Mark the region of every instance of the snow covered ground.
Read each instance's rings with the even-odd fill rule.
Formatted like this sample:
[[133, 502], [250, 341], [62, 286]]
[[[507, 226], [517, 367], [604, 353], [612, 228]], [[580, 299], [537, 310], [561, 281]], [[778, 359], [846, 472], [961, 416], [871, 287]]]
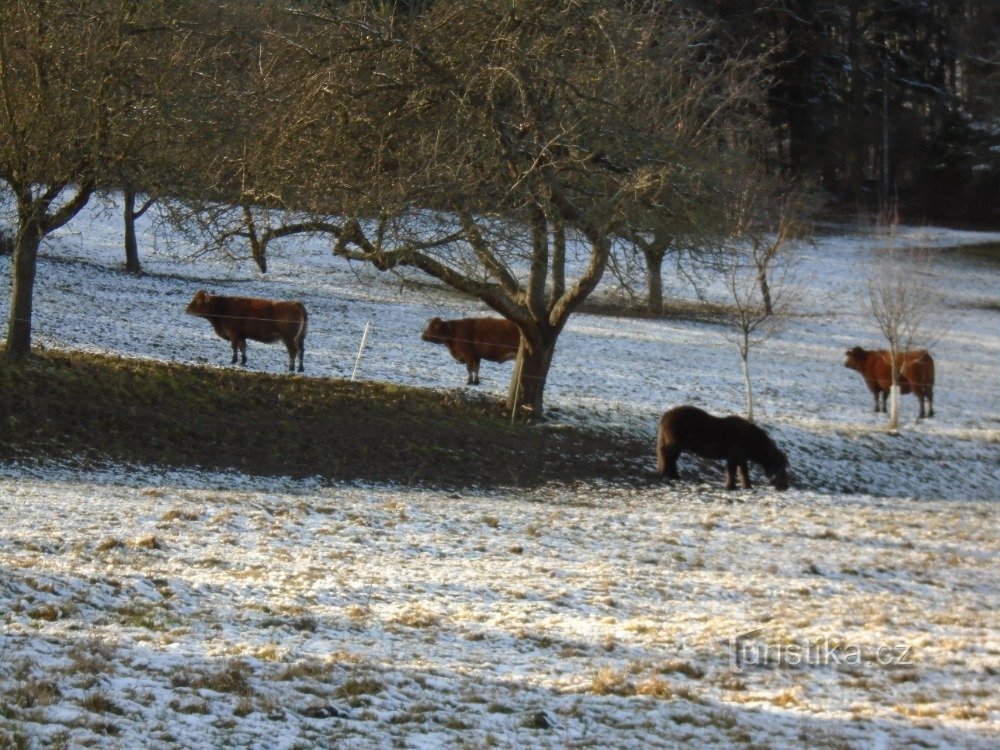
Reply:
[[[794, 489], [724, 493], [718, 477], [682, 460], [682, 484], [549, 486], [529, 491], [447, 493], [386, 486], [351, 486], [136, 468], [113, 470], [0, 464], [0, 744], [131, 747], [324, 746], [672, 747], [679, 744], [834, 747], [996, 746], [1000, 739], [1000, 651], [997, 500], [1000, 496], [1000, 262], [995, 253], [943, 249], [992, 242], [1000, 236], [912, 227], [901, 234], [907, 243], [936, 248], [933, 272], [945, 297], [946, 332], [932, 349], [937, 363], [936, 419], [917, 422], [913, 397], [904, 397], [902, 435], [886, 436], [859, 375], [842, 367], [844, 348], [880, 344], [860, 305], [873, 255], [871, 237], [836, 235], [804, 250], [805, 308], [784, 333], [751, 354], [760, 420], [790, 455]], [[302, 299], [310, 310], [306, 377], [347, 377], [366, 321], [374, 327], [358, 376], [439, 388], [461, 387], [465, 372], [443, 349], [418, 340], [427, 317], [481, 313], [483, 308], [426, 283], [380, 275], [331, 258], [322, 243], [289, 243], [272, 254], [266, 279], [246, 263], [185, 257], [186, 249], [147, 232], [141, 250], [146, 276], [123, 274], [118, 220], [95, 211], [75, 222], [45, 247], [35, 292], [35, 343], [219, 366], [229, 362], [229, 346], [183, 309], [195, 290]], [[738, 354], [717, 326], [685, 321], [628, 320], [580, 314], [571, 319], [557, 352], [545, 398], [555, 421], [608, 425], [650, 436], [665, 407], [692, 402], [719, 414], [743, 409]], [[277, 372], [286, 360], [282, 347], [249, 343], [249, 367]], [[503, 393], [510, 366], [485, 363], [483, 389]], [[0, 320], [8, 316], [10, 277], [0, 275]], [[667, 278], [667, 293], [690, 297], [689, 290]]]

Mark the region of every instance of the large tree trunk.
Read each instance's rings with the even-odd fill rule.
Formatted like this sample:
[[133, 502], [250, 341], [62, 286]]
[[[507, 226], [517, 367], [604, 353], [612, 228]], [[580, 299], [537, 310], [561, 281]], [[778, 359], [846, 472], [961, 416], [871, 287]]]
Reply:
[[660, 316], [663, 312], [662, 267], [665, 255], [664, 250], [644, 249], [643, 253], [646, 263], [647, 287], [647, 311], [651, 314]]
[[136, 215], [135, 205], [136, 201], [136, 192], [130, 188], [124, 188], [124, 222], [125, 270], [137, 274], [141, 273], [141, 268], [138, 253], [135, 227]]
[[551, 364], [558, 332], [542, 337], [539, 343], [532, 346], [523, 337], [516, 362], [508, 395], [508, 406], [514, 412], [524, 409], [528, 411], [530, 419], [537, 419], [542, 415], [544, 406], [543, 399], [545, 385]]
[[36, 272], [38, 251], [43, 233], [37, 223], [30, 220], [21, 220], [15, 240], [12, 261], [12, 296], [5, 352], [10, 357], [24, 357], [30, 353], [31, 343], [31, 322], [33, 302], [33, 289]]
[[57, 183], [50, 186], [39, 196], [33, 196], [31, 186], [21, 183], [11, 184], [18, 206], [18, 227], [12, 259], [12, 285], [11, 306], [5, 352], [10, 357], [24, 357], [30, 354], [33, 295], [39, 246], [45, 235], [65, 225], [88, 203], [94, 188], [93, 183], [87, 182], [80, 186], [72, 197], [53, 212], [49, 212], [53, 202], [62, 192], [66, 185]]

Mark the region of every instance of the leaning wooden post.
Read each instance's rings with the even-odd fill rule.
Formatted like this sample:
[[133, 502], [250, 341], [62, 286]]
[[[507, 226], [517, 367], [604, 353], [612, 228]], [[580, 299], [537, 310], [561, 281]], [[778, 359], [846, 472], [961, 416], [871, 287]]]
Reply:
[[371, 325], [371, 321], [367, 321], [365, 326], [354, 366], [351, 377], [352, 382], [356, 379], [356, 375], [358, 370], [361, 358], [364, 350]]
[[508, 395], [508, 405], [511, 409], [511, 424], [514, 424], [520, 406], [521, 390], [521, 374], [523, 366], [524, 349], [523, 340], [522, 340], [515, 363]]

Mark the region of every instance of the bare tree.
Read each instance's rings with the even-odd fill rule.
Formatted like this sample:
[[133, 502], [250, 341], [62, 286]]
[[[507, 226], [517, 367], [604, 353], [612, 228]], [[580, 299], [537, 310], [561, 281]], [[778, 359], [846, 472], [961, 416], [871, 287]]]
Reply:
[[126, 183], [122, 189], [125, 261], [125, 269], [131, 273], [140, 274], [141, 269], [135, 225], [137, 220], [143, 217], [155, 203], [156, 199], [147, 195], [142, 197], [142, 202], [138, 204], [139, 196], [135, 187], [130, 183]]
[[305, 234], [338, 235], [344, 216], [329, 214], [339, 205], [329, 197], [337, 192], [337, 185], [329, 183], [330, 164], [318, 158], [321, 153], [335, 159], [337, 123], [324, 103], [330, 41], [329, 26], [304, 12], [289, 12], [285, 4], [265, 1], [252, 4], [211, 5], [187, 11], [186, 24], [207, 37], [208, 48], [200, 70], [211, 98], [204, 102], [204, 116], [190, 136], [194, 146], [184, 159], [188, 190], [167, 196], [163, 210], [173, 224], [206, 252], [217, 252], [235, 260], [251, 259], [264, 274], [267, 270], [269, 245], [280, 238]]
[[386, 270], [410, 266], [478, 299], [518, 325], [523, 338], [510, 394], [538, 415], [557, 340], [570, 315], [602, 280], [614, 240], [630, 227], [653, 228], [663, 207], [696, 198], [679, 194], [688, 184], [678, 178], [693, 152], [727, 146], [716, 131], [720, 123], [746, 118], [757, 102], [753, 66], [734, 63], [720, 72], [697, 53], [706, 28], [688, 17], [663, 23], [637, 6], [590, 0], [573, 3], [543, 0], [507, 5], [474, 0], [464, 3], [435, 3], [417, 15], [398, 16], [381, 3], [356, 3], [308, 17], [328, 23], [329, 72], [316, 97], [302, 103], [298, 120], [311, 100], [324, 103], [324, 122], [333, 123], [318, 153], [329, 161], [315, 192], [326, 200], [316, 207], [324, 217], [340, 212], [349, 217], [333, 246], [336, 254]]
[[744, 187], [733, 204], [734, 214], [731, 234], [711, 259], [710, 265], [721, 277], [726, 293], [725, 316], [730, 336], [737, 346], [741, 358], [747, 419], [754, 421], [754, 401], [750, 368], [750, 353], [754, 348], [782, 330], [793, 312], [800, 291], [794, 275], [796, 256], [792, 214], [788, 210], [791, 199], [781, 201], [776, 212], [768, 217], [761, 195], [766, 192], [758, 182]]
[[136, 102], [144, 99], [143, 116], [149, 118], [158, 110], [149, 101], [171, 88], [161, 86], [163, 74], [146, 64], [152, 59], [170, 59], [157, 30], [165, 28], [136, 4], [102, 0], [80, 3], [55, 3], [14, 0], [0, 4], [0, 180], [12, 197], [17, 219], [12, 258], [12, 299], [5, 350], [9, 356], [25, 356], [30, 352], [33, 297], [39, 246], [47, 235], [66, 224], [86, 205], [97, 187], [115, 183], [119, 170], [130, 157], [129, 141], [136, 122]]
[[869, 278], [867, 302], [868, 310], [888, 344], [892, 383], [890, 391], [888, 431], [898, 431], [902, 354], [916, 346], [929, 347], [939, 334], [939, 326], [937, 322], [938, 296], [931, 279], [930, 257], [927, 252], [899, 246], [895, 221], [882, 221], [878, 228], [875, 265]]

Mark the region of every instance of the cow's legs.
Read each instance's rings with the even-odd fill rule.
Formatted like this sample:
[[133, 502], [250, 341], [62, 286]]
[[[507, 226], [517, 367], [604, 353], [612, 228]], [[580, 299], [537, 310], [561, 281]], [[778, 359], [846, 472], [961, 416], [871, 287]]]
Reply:
[[933, 397], [933, 392], [929, 390], [927, 393], [928, 413], [927, 414], [928, 418], [934, 418]]
[[240, 338], [239, 343], [239, 347], [241, 355], [241, 365], [245, 367], [247, 365], [246, 348], [246, 338]]
[[918, 419], [922, 419], [926, 417], [925, 410], [925, 396], [921, 393], [917, 395], [919, 403], [919, 408]]
[[[289, 358], [289, 363], [288, 368], [289, 372], [294, 372], [295, 368], [295, 362], [296, 356], [299, 351], [298, 347], [294, 341], [286, 341], [285, 343]], [[301, 362], [300, 358], [300, 371], [302, 371]]]
[[478, 385], [480, 384], [479, 371], [481, 359], [475, 357], [472, 361], [471, 370], [470, 370], [472, 378], [471, 384]]
[[298, 369], [299, 373], [304, 371], [304, 341], [300, 341], [298, 345], [298, 358], [299, 362]]
[[230, 339], [232, 350], [232, 355], [231, 364], [233, 365], [237, 364], [238, 359], [239, 345], [239, 340], [238, 336], [233, 335]]
[[887, 404], [888, 392], [879, 390], [875, 392], [875, 413], [883, 412], [883, 413], [887, 412]]

